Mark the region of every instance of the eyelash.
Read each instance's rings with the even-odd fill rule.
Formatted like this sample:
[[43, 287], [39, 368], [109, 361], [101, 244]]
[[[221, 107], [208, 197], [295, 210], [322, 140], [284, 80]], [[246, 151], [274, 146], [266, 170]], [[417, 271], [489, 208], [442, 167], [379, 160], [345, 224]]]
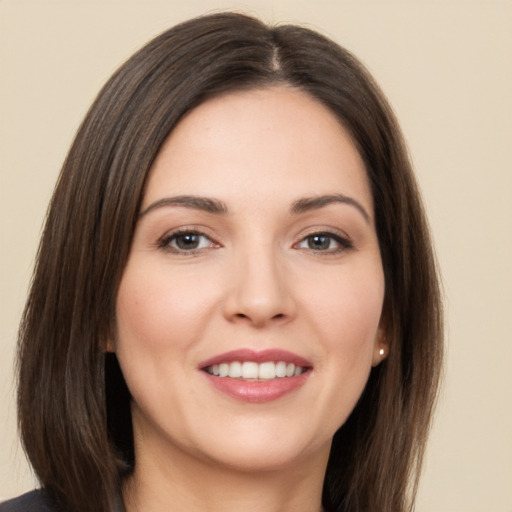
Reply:
[[[205, 249], [212, 247], [219, 247], [218, 243], [214, 241], [207, 235], [200, 231], [193, 229], [182, 228], [162, 237], [158, 244], [159, 248], [165, 251], [180, 254], [186, 254], [193, 255]], [[209, 241], [208, 247], [193, 248], [189, 250], [170, 245], [181, 237], [185, 237], [187, 236], [195, 236], [199, 238], [203, 238]]]
[[[206, 249], [214, 247], [220, 247], [220, 245], [204, 233], [196, 229], [182, 228], [162, 237], [158, 243], [158, 248], [168, 252], [185, 255], [194, 255]], [[352, 241], [346, 236], [327, 231], [315, 231], [303, 237], [292, 246], [296, 249], [310, 251], [319, 255], [335, 255], [354, 248]], [[185, 237], [188, 236], [202, 238], [208, 240], [208, 245], [204, 247], [196, 247], [189, 249], [182, 248], [171, 245], [172, 243], [177, 241], [180, 237]], [[330, 246], [332, 241], [338, 246], [334, 248], [329, 247], [325, 250], [312, 248], [310, 244], [314, 238], [323, 238], [328, 240]], [[308, 247], [299, 247], [303, 243], [308, 243]]]
[[[353, 242], [349, 238], [348, 236], [343, 236], [339, 234], [328, 231], [316, 231], [306, 235], [298, 242], [293, 246], [302, 249], [311, 251], [317, 255], [336, 255], [338, 254], [354, 248]], [[309, 245], [308, 241], [312, 241], [315, 238], [321, 238], [328, 239], [329, 245], [332, 241], [338, 245], [334, 248], [329, 248], [325, 250], [321, 249], [314, 249]], [[308, 243], [308, 247], [297, 247], [303, 243]]]

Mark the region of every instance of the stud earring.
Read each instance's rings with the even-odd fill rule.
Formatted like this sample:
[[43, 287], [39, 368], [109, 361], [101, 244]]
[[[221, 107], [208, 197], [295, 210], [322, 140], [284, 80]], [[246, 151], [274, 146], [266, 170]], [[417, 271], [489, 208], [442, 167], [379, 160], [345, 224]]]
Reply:
[[384, 356], [385, 351], [384, 350], [382, 347], [379, 351], [379, 355], [382, 356]]

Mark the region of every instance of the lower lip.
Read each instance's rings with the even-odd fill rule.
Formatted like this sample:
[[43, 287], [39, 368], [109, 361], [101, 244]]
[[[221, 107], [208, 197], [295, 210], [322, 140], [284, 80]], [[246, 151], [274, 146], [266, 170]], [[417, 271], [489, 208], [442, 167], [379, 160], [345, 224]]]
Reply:
[[214, 376], [205, 372], [205, 375], [213, 386], [218, 390], [234, 399], [247, 402], [258, 403], [273, 401], [298, 389], [304, 384], [311, 373], [307, 371], [298, 376], [278, 378], [267, 381], [247, 381], [240, 379]]

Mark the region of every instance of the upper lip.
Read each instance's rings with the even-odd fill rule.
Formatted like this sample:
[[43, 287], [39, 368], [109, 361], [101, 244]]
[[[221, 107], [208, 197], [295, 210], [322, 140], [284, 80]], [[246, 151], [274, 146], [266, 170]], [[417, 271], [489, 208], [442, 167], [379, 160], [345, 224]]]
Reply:
[[198, 365], [200, 370], [217, 364], [228, 363], [235, 361], [243, 362], [248, 361], [259, 363], [267, 362], [271, 361], [278, 362], [282, 361], [294, 364], [301, 367], [312, 367], [311, 362], [304, 358], [287, 350], [277, 349], [268, 349], [260, 351], [246, 348], [229, 351], [216, 355], [202, 362]]

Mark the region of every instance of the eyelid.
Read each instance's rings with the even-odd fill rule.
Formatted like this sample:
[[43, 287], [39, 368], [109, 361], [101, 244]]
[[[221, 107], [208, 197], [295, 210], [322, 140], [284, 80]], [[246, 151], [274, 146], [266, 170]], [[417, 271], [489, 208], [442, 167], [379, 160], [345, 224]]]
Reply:
[[[209, 233], [209, 229], [202, 226], [190, 225], [188, 226], [182, 226], [169, 230], [157, 240], [156, 245], [158, 249], [178, 255], [191, 256], [210, 249], [223, 247], [216, 237]], [[321, 226], [315, 226], [303, 231], [296, 237], [296, 241], [292, 244], [292, 248], [314, 253], [321, 256], [335, 255], [339, 253], [354, 249], [354, 244], [350, 236], [345, 232], [337, 228]], [[204, 247], [187, 249], [181, 249], [170, 245], [171, 241], [182, 235], [190, 234], [204, 237], [211, 242], [208, 247]], [[333, 239], [339, 246], [333, 249], [319, 250], [297, 247], [308, 238], [315, 235], [320, 236], [324, 236]]]
[[[221, 247], [221, 244], [211, 235], [207, 233], [208, 230], [202, 227], [194, 226], [181, 226], [181, 227], [169, 230], [157, 240], [157, 247], [163, 251], [179, 255], [194, 255], [209, 249]], [[207, 238], [211, 242], [211, 246], [200, 248], [187, 250], [171, 247], [170, 242], [181, 235], [188, 235], [186, 234], [196, 235]]]
[[[316, 226], [300, 233], [293, 245], [294, 248], [300, 249], [310, 252], [312, 252], [318, 255], [333, 255], [342, 252], [354, 249], [354, 243], [350, 236], [345, 232], [336, 228]], [[304, 249], [296, 247], [308, 238], [309, 237], [318, 235], [329, 237], [333, 239], [338, 243], [340, 247], [323, 251], [322, 250]]]

